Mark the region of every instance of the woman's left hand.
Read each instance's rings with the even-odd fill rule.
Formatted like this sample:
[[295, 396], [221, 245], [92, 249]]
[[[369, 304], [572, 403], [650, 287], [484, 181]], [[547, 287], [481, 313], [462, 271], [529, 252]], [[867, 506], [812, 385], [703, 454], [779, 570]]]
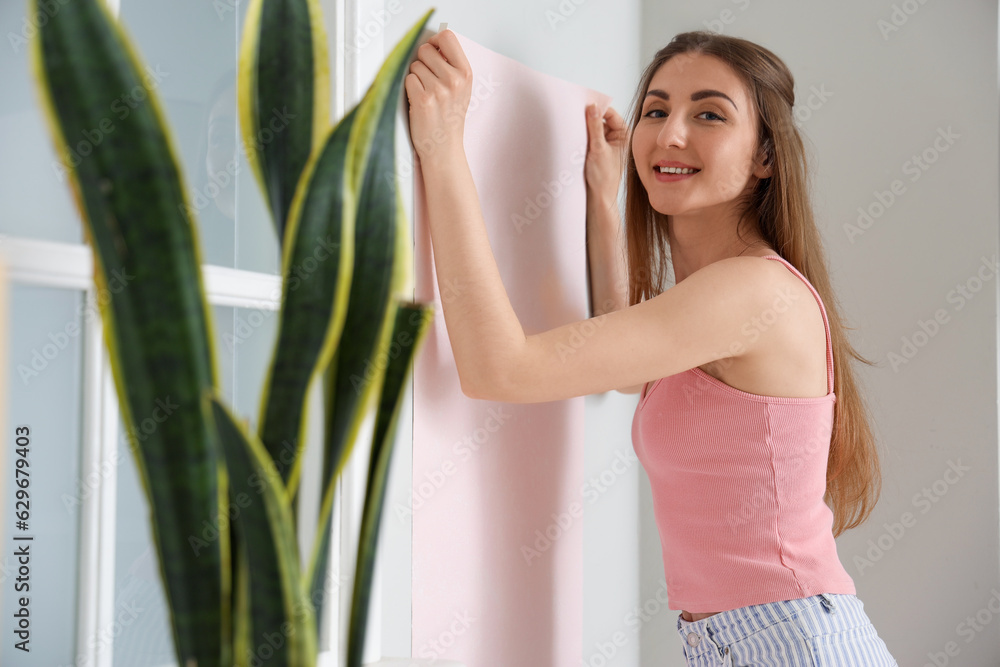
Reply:
[[472, 69], [462, 49], [456, 34], [448, 29], [434, 35], [417, 49], [417, 59], [410, 65], [410, 73], [403, 79], [409, 102], [409, 115], [410, 135], [416, 154], [422, 162], [434, 155], [448, 154], [451, 149], [463, 147], [465, 118], [470, 102], [473, 83]]

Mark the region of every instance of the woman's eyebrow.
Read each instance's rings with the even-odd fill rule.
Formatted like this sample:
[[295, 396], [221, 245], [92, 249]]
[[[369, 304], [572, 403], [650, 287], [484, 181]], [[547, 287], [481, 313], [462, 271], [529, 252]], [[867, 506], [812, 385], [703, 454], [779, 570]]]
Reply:
[[[694, 92], [691, 96], [691, 101], [697, 101], [709, 97], [720, 97], [726, 99], [738, 112], [738, 107], [728, 96], [721, 92], [716, 90], [707, 89]], [[647, 92], [646, 97], [653, 96], [658, 97], [669, 102], [669, 94], [662, 90], [658, 89], [654, 89]]]

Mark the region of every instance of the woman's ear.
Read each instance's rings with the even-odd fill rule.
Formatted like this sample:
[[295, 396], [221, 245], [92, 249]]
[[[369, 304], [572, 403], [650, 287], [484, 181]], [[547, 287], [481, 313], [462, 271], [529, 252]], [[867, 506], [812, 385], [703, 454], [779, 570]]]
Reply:
[[773, 170], [773, 152], [770, 146], [770, 141], [766, 145], [758, 151], [758, 153], [753, 174], [760, 179], [765, 179], [771, 177]]

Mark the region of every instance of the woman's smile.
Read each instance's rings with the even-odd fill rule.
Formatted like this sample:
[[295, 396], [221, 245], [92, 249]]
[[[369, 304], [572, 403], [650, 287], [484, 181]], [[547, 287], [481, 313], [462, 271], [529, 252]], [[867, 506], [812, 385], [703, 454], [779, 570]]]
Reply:
[[659, 168], [654, 168], [654, 174], [657, 181], [662, 182], [672, 182], [690, 179], [699, 174], [700, 170], [693, 173], [671, 173], [661, 172]]

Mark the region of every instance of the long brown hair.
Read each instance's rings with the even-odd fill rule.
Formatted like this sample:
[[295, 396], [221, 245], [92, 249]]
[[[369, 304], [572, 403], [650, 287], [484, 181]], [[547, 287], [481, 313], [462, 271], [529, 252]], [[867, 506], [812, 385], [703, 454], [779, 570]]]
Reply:
[[834, 512], [833, 532], [835, 536], [866, 521], [881, 493], [881, 472], [876, 442], [869, 425], [870, 414], [857, 385], [849, 357], [873, 366], [850, 345], [841, 317], [839, 304], [831, 287], [821, 236], [816, 226], [808, 194], [808, 171], [803, 142], [793, 118], [794, 80], [786, 65], [771, 51], [747, 40], [704, 31], [678, 33], [668, 45], [658, 51], [643, 72], [628, 122], [629, 144], [625, 156], [626, 193], [625, 208], [629, 306], [662, 293], [669, 269], [668, 217], [651, 208], [648, 195], [639, 177], [632, 151], [632, 135], [640, 120], [643, 101], [651, 81], [660, 66], [676, 55], [694, 52], [713, 56], [728, 64], [745, 85], [758, 117], [757, 148], [765, 154], [764, 164], [773, 164], [771, 177], [759, 180], [750, 195], [740, 200], [741, 211], [736, 234], [744, 220], [755, 222], [763, 239], [806, 277], [822, 298], [828, 318], [834, 356], [834, 421], [827, 470], [827, 489], [824, 499]]

